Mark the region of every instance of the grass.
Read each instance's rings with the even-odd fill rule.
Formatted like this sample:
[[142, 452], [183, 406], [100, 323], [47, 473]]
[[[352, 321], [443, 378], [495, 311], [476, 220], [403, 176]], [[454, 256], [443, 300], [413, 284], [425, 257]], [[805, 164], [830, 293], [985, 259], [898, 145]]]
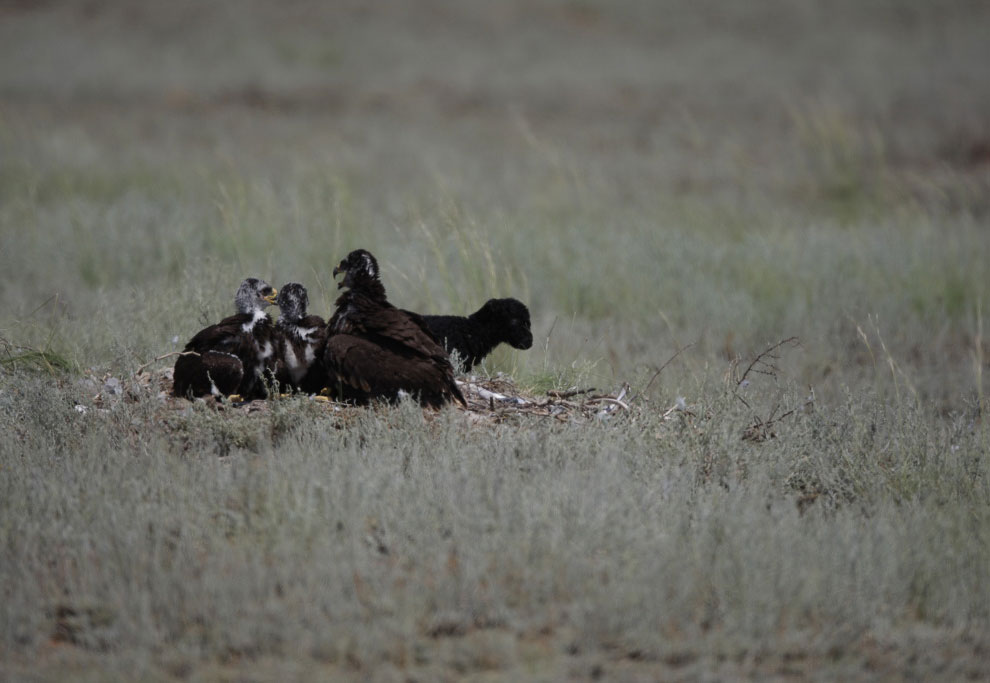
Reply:
[[[0, 24], [0, 471], [0, 676], [12, 679], [417, 679], [558, 680], [664, 678], [986, 678], [990, 549], [985, 313], [990, 257], [987, 165], [986, 10], [965, 4], [837, 3], [785, 8], [770, 0], [730, 11], [706, 5], [548, 1], [516, 6], [458, 3], [414, 10], [247, 6], [99, 3], [10, 8]], [[490, 297], [517, 296], [533, 310], [534, 348], [497, 351], [478, 374], [506, 373], [529, 395], [594, 387], [605, 393], [629, 383], [630, 410], [572, 422], [510, 414], [482, 423], [457, 410], [426, 413], [408, 403], [343, 415], [305, 399], [276, 400], [259, 412], [163, 402], [137, 369], [157, 372], [195, 331], [229, 313], [235, 285], [247, 275], [306, 284], [316, 314], [333, 310], [332, 265], [357, 246], [377, 254], [392, 302], [422, 312], [469, 313]], [[779, 347], [738, 382], [760, 352], [791, 336], [799, 342]]]
[[[151, 392], [95, 418], [74, 413], [75, 394], [38, 378], [16, 405], [16, 440], [4, 446], [5, 584], [12, 588], [0, 633], [14, 652], [33, 652], [51, 638], [103, 656], [103, 666], [132, 672], [136, 653], [149, 668], [213, 661], [225, 663], [271, 658], [306, 662], [315, 671], [338, 666], [356, 676], [389, 663], [417, 675], [494, 668], [511, 677], [526, 674], [520, 653], [530, 638], [547, 642], [542, 665], [561, 657], [613, 666], [630, 658], [658, 671], [678, 660], [703, 669], [719, 659], [741, 662], [788, 653], [829, 670], [849, 658], [859, 661], [872, 638], [904, 647], [899, 637], [922, 625], [955, 635], [952, 642], [981, 644], [990, 602], [982, 584], [988, 548], [986, 431], [959, 419], [938, 421], [916, 407], [864, 409], [862, 396], [845, 405], [799, 413], [778, 425], [776, 438], [759, 444], [739, 439], [752, 413], [729, 395], [712, 396], [703, 421], [678, 427], [648, 408], [614, 422], [577, 426], [530, 422], [479, 430], [452, 411], [427, 419], [411, 404], [368, 412], [345, 428], [307, 401], [280, 401], [267, 417], [232, 417], [194, 405], [145, 432], [160, 407]], [[981, 670], [974, 660], [953, 664], [955, 674]], [[465, 651], [452, 654], [437, 643], [450, 637]], [[777, 395], [761, 391], [752, 404]]]

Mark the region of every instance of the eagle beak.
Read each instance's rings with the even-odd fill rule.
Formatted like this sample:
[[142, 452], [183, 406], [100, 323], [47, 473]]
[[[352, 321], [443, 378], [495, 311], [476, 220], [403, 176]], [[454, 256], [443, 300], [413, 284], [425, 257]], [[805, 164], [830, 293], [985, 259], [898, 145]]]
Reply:
[[261, 297], [270, 304], [276, 304], [276, 299], [278, 292], [275, 288], [272, 288], [272, 291], [270, 295], [265, 296]]
[[[341, 273], [347, 273], [346, 268], [342, 267], [344, 263], [341, 263], [332, 270], [334, 278]], [[339, 289], [344, 287], [344, 282], [343, 280], [337, 284], [337, 288]]]

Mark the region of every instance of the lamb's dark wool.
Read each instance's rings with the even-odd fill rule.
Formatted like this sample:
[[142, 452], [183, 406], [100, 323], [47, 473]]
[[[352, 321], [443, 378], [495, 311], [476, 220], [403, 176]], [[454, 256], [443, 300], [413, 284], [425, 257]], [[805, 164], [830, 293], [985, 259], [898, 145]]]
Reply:
[[471, 369], [503, 342], [517, 349], [530, 349], [533, 339], [530, 327], [530, 316], [528, 308], [518, 300], [511, 298], [489, 300], [476, 312], [466, 317], [447, 315], [425, 315], [421, 317], [434, 336], [442, 342], [449, 354], [456, 351], [463, 361], [466, 371]]
[[277, 299], [281, 314], [275, 324], [278, 338], [277, 364], [275, 376], [280, 388], [297, 390], [309, 393], [317, 393], [326, 386], [326, 371], [321, 361], [326, 337], [326, 323], [320, 316], [307, 315], [308, 293], [300, 283], [287, 283], [280, 290]]
[[276, 290], [260, 279], [248, 278], [240, 286], [235, 296], [235, 305], [238, 313], [198, 332], [186, 345], [184, 351], [189, 353], [178, 358], [174, 367], [173, 394], [181, 397], [214, 396], [238, 394], [244, 399], [265, 398], [267, 393], [262, 376], [274, 371], [276, 335], [271, 320], [263, 309], [275, 302]]
[[377, 398], [396, 400], [402, 391], [415, 396], [422, 404], [437, 407], [453, 399], [467, 405], [453, 378], [453, 368], [442, 346], [431, 334], [420, 316], [396, 308], [387, 301], [384, 287], [380, 280], [377, 261], [368, 251], [355, 250], [334, 269], [334, 275], [346, 274], [339, 286], [350, 288], [336, 301], [336, 311], [327, 326], [327, 340], [323, 357], [327, 373], [327, 386], [338, 398], [362, 402]]

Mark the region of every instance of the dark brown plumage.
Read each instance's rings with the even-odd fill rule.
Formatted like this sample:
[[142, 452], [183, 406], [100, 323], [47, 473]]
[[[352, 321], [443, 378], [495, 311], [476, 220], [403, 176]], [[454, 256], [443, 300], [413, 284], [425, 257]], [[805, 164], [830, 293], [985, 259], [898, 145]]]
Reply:
[[330, 391], [342, 399], [363, 402], [377, 398], [396, 400], [402, 391], [412, 394], [424, 405], [438, 407], [452, 399], [467, 405], [453, 378], [453, 370], [445, 349], [430, 332], [420, 316], [396, 308], [387, 301], [384, 287], [380, 280], [377, 261], [368, 251], [355, 250], [334, 269], [334, 275], [345, 273], [339, 287], [350, 288], [336, 301], [336, 311], [327, 326], [327, 339], [324, 357]]
[[198, 332], [185, 346], [184, 352], [193, 352], [179, 357], [174, 367], [173, 394], [181, 397], [216, 396], [237, 394], [248, 400], [268, 396], [262, 375], [275, 369], [275, 333], [271, 320], [263, 309], [275, 301], [276, 291], [261, 279], [249, 278], [242, 283], [235, 296], [235, 305], [238, 313]]
[[423, 315], [422, 318], [434, 336], [443, 343], [449, 354], [456, 351], [462, 360], [465, 370], [469, 370], [489, 354], [501, 343], [508, 343], [514, 348], [523, 350], [531, 348], [533, 340], [530, 324], [529, 310], [522, 302], [512, 298], [489, 300], [476, 312], [466, 317], [449, 315]]
[[280, 290], [277, 299], [281, 314], [275, 324], [278, 338], [278, 360], [275, 375], [280, 387], [318, 394], [326, 385], [326, 371], [321, 360], [326, 338], [326, 322], [318, 316], [307, 315], [308, 293], [302, 285], [297, 283], [287, 283]]

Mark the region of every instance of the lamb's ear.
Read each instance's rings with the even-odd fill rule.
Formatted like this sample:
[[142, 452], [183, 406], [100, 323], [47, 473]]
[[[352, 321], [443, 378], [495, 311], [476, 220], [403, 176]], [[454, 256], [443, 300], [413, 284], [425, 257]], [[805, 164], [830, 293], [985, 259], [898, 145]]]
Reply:
[[478, 312], [483, 315], [490, 318], [495, 317], [501, 317], [502, 312], [498, 299], [490, 299], [486, 301]]

